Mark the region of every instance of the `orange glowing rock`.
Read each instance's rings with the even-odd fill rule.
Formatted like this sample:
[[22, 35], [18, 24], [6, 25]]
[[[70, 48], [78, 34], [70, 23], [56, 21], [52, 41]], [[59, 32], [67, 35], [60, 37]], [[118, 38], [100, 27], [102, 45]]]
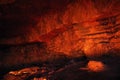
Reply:
[[18, 76], [26, 74], [28, 74], [32, 75], [37, 73], [41, 70], [40, 69], [39, 67], [33, 67], [29, 68], [25, 68], [18, 71], [10, 71], [9, 74], [13, 75]]
[[89, 61], [87, 65], [87, 66], [90, 71], [97, 72], [105, 71], [106, 69], [106, 65], [103, 63], [99, 61]]
[[42, 77], [40, 78], [35, 78], [32, 80], [48, 80], [46, 78]]

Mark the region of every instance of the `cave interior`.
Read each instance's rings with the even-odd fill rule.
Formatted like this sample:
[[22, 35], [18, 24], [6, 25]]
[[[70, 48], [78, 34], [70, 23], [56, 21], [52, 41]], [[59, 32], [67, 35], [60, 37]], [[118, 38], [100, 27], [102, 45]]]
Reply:
[[0, 0], [0, 80], [120, 80], [120, 69], [119, 71], [120, 65], [120, 0]]

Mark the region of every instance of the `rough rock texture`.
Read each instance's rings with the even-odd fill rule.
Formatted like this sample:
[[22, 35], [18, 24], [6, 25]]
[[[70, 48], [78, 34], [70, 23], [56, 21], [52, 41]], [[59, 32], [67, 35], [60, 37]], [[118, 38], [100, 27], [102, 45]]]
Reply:
[[[4, 4], [0, 3], [0, 46], [7, 45], [18, 45], [37, 42], [41, 42], [46, 44], [45, 49], [46, 50], [40, 48], [33, 45], [32, 49], [35, 48], [34, 52], [32, 52], [31, 48], [25, 48], [28, 47], [32, 47], [28, 44], [29, 46], [16, 47], [18, 49], [15, 49], [15, 47], [10, 47], [8, 50], [8, 52], [4, 51], [4, 47], [0, 47], [0, 57], [4, 57], [0, 59], [6, 62], [5, 65], [13, 64], [17, 64], [16, 62], [12, 61], [9, 63], [7, 63], [7, 60], [11, 60], [13, 58], [13, 54], [17, 56], [15, 60], [19, 62], [20, 60], [21, 59], [20, 63], [24, 63], [21, 58], [19, 58], [19, 57], [22, 53], [21, 51], [23, 50], [23, 53], [30, 54], [27, 56], [30, 57], [33, 55], [32, 58], [33, 61], [36, 61], [36, 57], [35, 60], [34, 60], [34, 56], [38, 57], [39, 53], [43, 53], [40, 56], [45, 53], [44, 50], [58, 53], [62, 53], [68, 56], [73, 55], [72, 57], [77, 56], [82, 53], [89, 57], [90, 56], [98, 56], [104, 54], [111, 54], [120, 55], [120, 4], [120, 0], [74, 0], [76, 1], [70, 0], [28, 0], [16, 0], [11, 3], [7, 2]], [[1, 66], [4, 63], [0, 62]], [[29, 52], [24, 52], [28, 50]], [[45, 60], [49, 60], [47, 59], [45, 58]], [[6, 55], [8, 56], [3, 56]]]
[[49, 63], [54, 62], [54, 63], [58, 61], [60, 62], [60, 59], [64, 60], [63, 61], [67, 58], [66, 57], [63, 53], [59, 53], [53, 52], [46, 50], [46, 46], [45, 43], [34, 42], [36, 43], [31, 43], [15, 45], [4, 45], [0, 46], [0, 54], [1, 52], [0, 61], [0, 70], [4, 70], [2, 71], [6, 70], [7, 72], [7, 68], [9, 71], [9, 69], [14, 70], [17, 68], [20, 69], [18, 68], [33, 66], [37, 65], [41, 65], [43, 63], [47, 63], [45, 62]]

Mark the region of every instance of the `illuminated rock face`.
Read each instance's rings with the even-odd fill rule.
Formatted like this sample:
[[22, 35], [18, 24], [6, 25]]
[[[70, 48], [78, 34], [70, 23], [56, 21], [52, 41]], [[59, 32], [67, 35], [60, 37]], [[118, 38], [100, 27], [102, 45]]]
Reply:
[[103, 62], [95, 61], [89, 61], [87, 67], [90, 71], [97, 72], [105, 71], [107, 69], [105, 64], [101, 63]]
[[[60, 34], [55, 37], [56, 38], [51, 38], [51, 40], [49, 40], [48, 47], [50, 49], [57, 52], [63, 52], [68, 55], [72, 51], [77, 51], [79, 50], [83, 52], [88, 56], [99, 55], [111, 53], [120, 53], [116, 51], [120, 49], [120, 42], [119, 44], [120, 39], [119, 37], [120, 33], [119, 28], [120, 30], [119, 19], [120, 16], [116, 9], [115, 4], [110, 3], [115, 6], [110, 7], [108, 3], [106, 1], [105, 4], [107, 5], [104, 5], [101, 1], [98, 5], [96, 9], [96, 6], [94, 6], [98, 3], [96, 3], [89, 1], [87, 3], [83, 1], [82, 3], [78, 1], [79, 2], [77, 2], [73, 4], [69, 4], [67, 7], [67, 9], [63, 15], [62, 13], [62, 17], [57, 14], [55, 15], [50, 15], [53, 17], [49, 17], [49, 15], [48, 14], [49, 21], [46, 22], [46, 26], [48, 24], [49, 27], [46, 30], [46, 32], [54, 31], [55, 30], [51, 28], [54, 26], [57, 28], [62, 26], [66, 27], [67, 29], [62, 32], [63, 31], [57, 33]], [[61, 21], [60, 25], [58, 25], [58, 21], [59, 17], [62, 18]], [[102, 5], [102, 3], [104, 7], [103, 9], [100, 5]], [[64, 26], [64, 24], [68, 24], [66, 25]], [[42, 20], [40, 23], [41, 24]], [[37, 25], [40, 26], [42, 25]], [[44, 19], [46, 19], [45, 17]], [[114, 52], [115, 50], [116, 52]], [[117, 6], [117, 3], [116, 5]], [[50, 22], [51, 21], [53, 22]]]
[[[120, 6], [120, 1], [118, 0], [96, 0], [98, 1], [90, 0], [78, 0], [74, 2], [67, 0], [65, 2], [63, 7], [61, 3], [65, 1], [64, 0], [60, 2], [59, 0], [58, 1], [56, 5], [54, 4], [53, 6], [52, 1], [53, 0], [49, 0], [51, 1], [48, 3], [43, 2], [43, 3], [40, 10], [39, 8], [39, 4], [37, 4], [37, 0], [32, 6], [32, 3], [24, 3], [28, 5], [29, 6], [24, 6], [23, 4], [19, 4], [13, 7], [17, 7], [21, 10], [18, 11], [22, 13], [20, 14], [14, 12], [9, 14], [7, 18], [4, 16], [0, 16], [4, 19], [8, 20], [9, 21], [13, 16], [13, 26], [15, 25], [13, 28], [14, 31], [5, 31], [12, 35], [12, 38], [10, 35], [6, 34], [1, 35], [3, 38], [0, 39], [0, 44], [23, 44], [27, 42], [45, 42], [47, 45], [47, 49], [54, 52], [61, 52], [67, 55], [70, 55], [70, 53], [77, 51], [85, 53], [88, 56], [93, 56], [111, 53], [118, 54], [120, 53], [120, 9], [119, 4]], [[50, 7], [51, 9], [46, 10], [45, 7]], [[8, 29], [6, 28], [11, 29], [8, 27], [5, 28], [3, 28], [3, 30]], [[36, 13], [34, 13], [34, 8], [36, 9]], [[32, 10], [33, 14], [28, 12]], [[18, 21], [18, 25], [16, 25], [16, 20]], [[23, 22], [21, 17], [21, 16], [23, 16]], [[18, 29], [15, 27], [19, 25]], [[42, 14], [42, 9], [44, 11]], [[3, 37], [3, 36], [7, 36], [8, 37]], [[28, 11], [25, 10], [29, 9], [28, 10]], [[48, 6], [45, 5], [47, 4]], [[62, 7], [57, 7], [60, 6]], [[13, 9], [15, 8], [10, 8]], [[26, 22], [28, 23], [23, 23]]]

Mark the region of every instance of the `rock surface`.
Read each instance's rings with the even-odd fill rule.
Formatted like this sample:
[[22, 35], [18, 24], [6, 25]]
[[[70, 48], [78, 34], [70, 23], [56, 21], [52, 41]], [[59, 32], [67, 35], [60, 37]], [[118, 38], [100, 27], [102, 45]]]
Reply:
[[[109, 0], [102, 0], [95, 1], [91, 0], [85, 1], [78, 0], [73, 2], [69, 0], [60, 0], [56, 1], [52, 0], [49, 1], [45, 0], [46, 1], [38, 0], [22, 1], [16, 0], [16, 2], [12, 4], [8, 5], [1, 5], [1, 12], [0, 21], [2, 22], [0, 25], [0, 33], [1, 38], [0, 40], [0, 44], [23, 44], [27, 42], [34, 42], [36, 41], [41, 42], [45, 42], [47, 45], [47, 49], [51, 50], [55, 52], [62, 52], [65, 54], [69, 55], [70, 52], [77, 51], [79, 50], [84, 52], [87, 55], [99, 55], [107, 53], [119, 53], [120, 51], [120, 22], [120, 9], [119, 4], [120, 6], [120, 1], [118, 0], [114, 0], [107, 1]], [[53, 4], [54, 1], [55, 4]]]

